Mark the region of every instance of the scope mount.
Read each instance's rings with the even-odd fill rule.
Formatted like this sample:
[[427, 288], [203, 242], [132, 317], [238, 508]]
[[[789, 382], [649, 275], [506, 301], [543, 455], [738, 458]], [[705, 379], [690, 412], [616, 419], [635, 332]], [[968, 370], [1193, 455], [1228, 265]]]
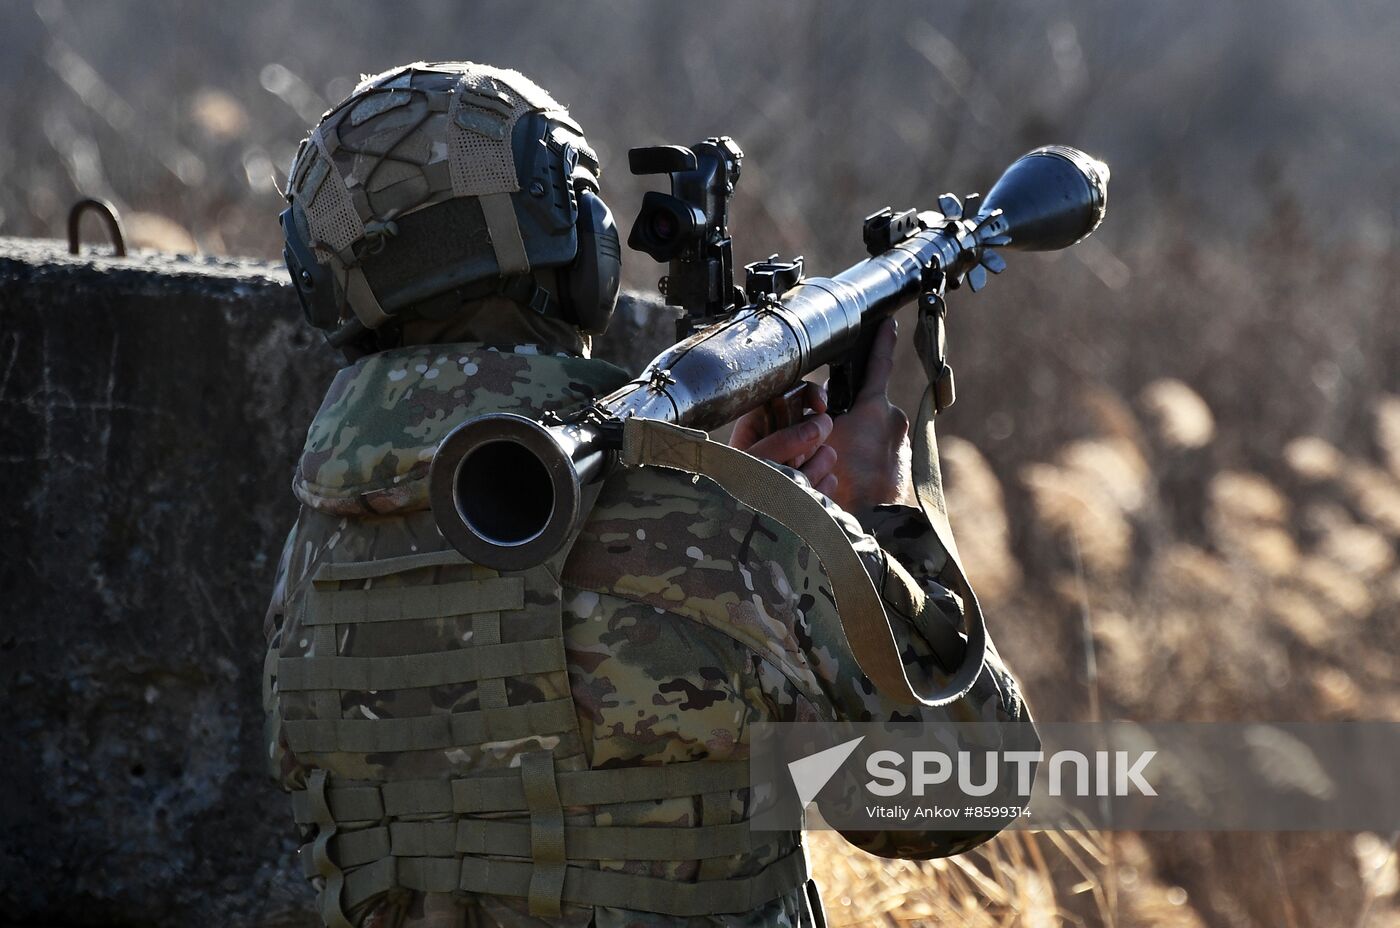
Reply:
[[868, 254], [874, 258], [922, 229], [917, 210], [910, 209], [895, 213], [892, 208], [886, 207], [864, 218], [862, 229], [862, 239]]
[[804, 259], [802, 255], [789, 260], [780, 259], [779, 255], [775, 253], [762, 261], [754, 262], [745, 266], [745, 279], [744, 292], [748, 302], [754, 304], [777, 299], [803, 279], [804, 275]]

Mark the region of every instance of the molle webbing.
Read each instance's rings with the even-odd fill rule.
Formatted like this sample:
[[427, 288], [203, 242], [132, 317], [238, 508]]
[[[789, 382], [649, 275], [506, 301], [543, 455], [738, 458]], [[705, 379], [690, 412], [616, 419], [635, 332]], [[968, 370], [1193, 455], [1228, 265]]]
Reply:
[[[521, 776], [514, 770], [485, 772], [467, 778], [393, 781], [381, 784], [349, 785], [325, 789], [325, 801], [335, 821], [342, 823], [366, 823], [405, 816], [523, 812], [528, 808]], [[557, 777], [561, 804], [567, 807], [615, 804], [643, 800], [658, 800], [745, 789], [749, 786], [748, 761], [709, 762], [700, 761], [654, 766], [558, 772]], [[313, 824], [314, 804], [308, 791], [292, 793], [294, 818], [300, 824]]]
[[701, 795], [701, 823], [706, 833], [715, 836], [712, 844], [719, 845], [723, 840], [722, 836], [728, 836], [736, 830], [743, 836], [745, 847], [741, 850], [722, 851], [707, 844], [703, 850], [697, 847], [697, 853], [689, 855], [701, 860], [698, 876], [701, 882], [721, 878], [725, 875], [723, 856], [731, 854], [745, 853], [749, 850], [751, 831], [746, 823], [732, 823], [732, 814], [730, 806], [731, 793], [724, 791], [711, 791]]
[[[595, 814], [608, 805], [700, 796], [726, 796], [749, 786], [748, 761], [701, 761], [644, 767], [555, 772], [547, 751], [523, 755], [520, 768], [459, 778], [339, 786], [292, 794], [297, 822], [330, 816], [340, 827], [338, 834], [303, 847], [303, 868], [310, 877], [329, 864], [343, 871], [341, 904], [347, 911], [379, 894], [399, 887], [425, 892], [491, 893], [529, 898], [534, 915], [558, 914], [560, 903], [613, 906], [684, 916], [746, 911], [799, 887], [807, 878], [801, 850], [796, 847], [755, 876], [730, 878], [718, 859], [751, 853], [764, 844], [791, 843], [791, 836], [754, 834], [746, 821], [700, 826], [602, 826], [566, 821], [566, 808], [592, 806]], [[700, 881], [691, 883], [592, 869], [590, 862], [603, 860], [701, 861]], [[422, 818], [504, 812], [522, 813], [520, 819]], [[524, 860], [489, 859], [484, 856], [528, 858]]]
[[323, 564], [318, 569], [314, 580], [319, 584], [324, 583], [367, 579], [431, 567], [464, 566], [471, 562], [453, 548], [448, 550], [417, 553], [371, 561], [330, 563]]
[[280, 691], [315, 690], [319, 689], [384, 690], [447, 685], [554, 671], [566, 662], [562, 641], [548, 640], [485, 645], [442, 652], [378, 658], [323, 657], [279, 659], [277, 671]]
[[523, 605], [523, 581], [518, 577], [498, 577], [426, 586], [360, 590], [312, 591], [308, 594], [304, 624], [310, 626], [330, 624], [350, 624], [417, 619], [520, 609]]
[[282, 724], [289, 746], [297, 753], [325, 753], [346, 752], [366, 754], [446, 749], [562, 733], [576, 725], [575, 711], [572, 699], [560, 699], [501, 708], [404, 718], [287, 720]]
[[542, 751], [525, 754], [521, 758], [521, 780], [529, 812], [528, 839], [532, 864], [529, 870], [527, 893], [531, 915], [557, 916], [561, 914], [561, 903], [567, 868], [566, 860], [564, 814], [556, 778], [552, 752]]
[[308, 777], [308, 789], [298, 795], [303, 797], [308, 821], [317, 827], [317, 835], [314, 841], [301, 849], [303, 868], [308, 876], [319, 875], [324, 881], [317, 898], [319, 915], [327, 928], [352, 928], [341, 907], [344, 894], [344, 875], [341, 867], [330, 854], [329, 846], [338, 834], [338, 823], [326, 799], [327, 773], [323, 770], [315, 770]]
[[[314, 717], [284, 719], [282, 724], [289, 748], [300, 755], [367, 754], [444, 750], [577, 731], [576, 712], [570, 697], [508, 705], [505, 679], [555, 674], [561, 688], [566, 686], [567, 661], [559, 632], [533, 640], [501, 641], [500, 618], [524, 610], [527, 584], [557, 591], [557, 583], [542, 566], [527, 575], [486, 576], [455, 551], [411, 554], [374, 561], [322, 564], [305, 596], [302, 623], [314, 634], [314, 656], [281, 657], [277, 665], [280, 691], [305, 694]], [[340, 656], [338, 643], [349, 628], [370, 623], [436, 620], [468, 622], [473, 633], [465, 646], [402, 655]], [[451, 687], [475, 683], [479, 702], [475, 709], [404, 717], [343, 718], [340, 711], [341, 694]], [[438, 568], [471, 569], [470, 578], [433, 583], [404, 583], [407, 574]]]
[[[557, 576], [562, 561], [503, 576], [446, 551], [320, 566], [305, 596], [301, 617], [313, 644], [306, 656], [282, 656], [277, 663], [278, 687], [306, 713], [281, 720], [286, 743], [302, 762], [340, 769], [344, 761], [417, 752], [479, 752], [484, 770], [383, 782], [348, 781], [316, 769], [292, 800], [296, 821], [315, 828], [314, 839], [301, 849], [304, 872], [325, 879], [318, 903], [326, 924], [349, 928], [347, 916], [383, 893], [410, 891], [506, 895], [526, 898], [531, 915], [547, 919], [561, 914], [564, 904], [601, 905], [678, 915], [747, 911], [800, 887], [807, 875], [793, 835], [754, 835], [739, 813], [741, 791], [749, 789], [747, 761], [674, 763], [643, 767], [583, 770], [577, 713], [568, 684]], [[428, 715], [395, 715], [397, 692], [430, 689], [471, 694], [474, 683], [476, 700]], [[681, 826], [632, 820], [637, 803], [690, 800], [699, 807], [698, 824]], [[616, 860], [696, 865], [694, 883], [598, 869]], [[784, 854], [756, 875], [734, 878], [735, 859], [765, 860]], [[369, 717], [354, 717], [341, 706], [347, 693], [371, 697]], [[375, 653], [388, 640], [421, 654]], [[517, 681], [534, 695], [520, 700], [506, 682]], [[420, 692], [402, 702], [428, 712]], [[554, 749], [519, 748], [537, 737]], [[499, 748], [515, 756], [493, 760]], [[432, 771], [433, 753], [420, 754]]]
[[[532, 823], [484, 819], [454, 821], [400, 822], [339, 834], [328, 844], [332, 858], [342, 867], [360, 866], [385, 856], [410, 857], [446, 857], [487, 854], [514, 857], [532, 857]], [[692, 828], [644, 826], [612, 826], [562, 825], [562, 838], [568, 857], [577, 860], [700, 860], [746, 854], [754, 849], [753, 833], [746, 821], [722, 826]], [[309, 877], [317, 874], [309, 859], [302, 860]]]
[[[618, 907], [680, 917], [749, 912], [803, 885], [808, 880], [803, 852], [798, 846], [754, 876], [719, 879], [693, 883], [571, 866], [566, 867], [560, 899], [565, 902], [588, 906]], [[529, 897], [534, 866], [529, 862], [472, 858], [405, 858], [387, 857], [345, 875], [344, 905], [350, 908], [394, 887], [439, 893], [462, 892]]]

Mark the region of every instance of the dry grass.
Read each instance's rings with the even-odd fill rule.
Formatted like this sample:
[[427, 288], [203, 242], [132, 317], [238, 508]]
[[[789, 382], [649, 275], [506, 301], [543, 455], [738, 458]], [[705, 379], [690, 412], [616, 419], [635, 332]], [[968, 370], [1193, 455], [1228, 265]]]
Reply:
[[[855, 850], [831, 832], [812, 833], [807, 840], [831, 926], [900, 925], [955, 925], [964, 928], [1052, 928], [1056, 926], [1133, 926], [1143, 928], [1203, 928], [1206, 924], [1181, 887], [1165, 884], [1153, 874], [1148, 848], [1134, 836], [1112, 836], [1091, 832], [1060, 833], [1020, 831], [1008, 833], [961, 857], [927, 862], [886, 861]], [[1365, 846], [1375, 886], [1390, 886], [1392, 879], [1373, 840]]]
[[[1083, 145], [1111, 161], [1115, 176], [1109, 219], [1093, 239], [1060, 256], [1013, 256], [1013, 267], [985, 295], [954, 294], [948, 332], [962, 398], [941, 427], [955, 524], [1005, 654], [1043, 719], [1400, 719], [1395, 653], [1400, 642], [1400, 331], [1390, 318], [1400, 293], [1400, 242], [1395, 215], [1396, 77], [1400, 19], [1351, 2], [1021, 4], [1014, 17], [992, 4], [572, 4], [544, 16], [535, 4], [479, 3], [465, 16], [450, 3], [291, 5], [258, 0], [232, 5], [42, 3], [18, 4], [0, 35], [1, 98], [0, 234], [56, 234], [77, 195], [106, 195], [125, 210], [134, 243], [176, 250], [278, 255], [276, 186], [306, 125], [350, 87], [356, 74], [420, 57], [470, 57], [524, 68], [564, 97], [602, 152], [608, 196], [624, 227], [651, 180], [626, 176], [623, 149], [728, 132], [749, 152], [732, 219], [738, 260], [803, 253], [812, 272], [831, 273], [859, 256], [859, 218], [882, 205], [927, 205], [938, 191], [984, 186], [1010, 157], [1046, 141]], [[1017, 833], [953, 861], [897, 865], [855, 853], [830, 834], [811, 837], [833, 924], [1386, 927], [1399, 926], [1393, 837], [1336, 835], [1062, 835]], [[911, 409], [923, 380], [904, 345], [895, 399]], [[629, 255], [628, 285], [650, 286], [660, 269]]]
[[[1353, 868], [1360, 881], [1359, 895], [1329, 911], [1336, 920], [1302, 921], [1292, 907], [1282, 904], [1278, 921], [1256, 921], [1249, 915], [1212, 919], [1184, 887], [1165, 881], [1155, 868], [1151, 846], [1139, 836], [1076, 832], [1058, 833], [1019, 831], [1004, 834], [981, 848], [956, 858], [925, 862], [888, 861], [857, 851], [833, 832], [809, 833], [807, 843], [830, 926], [956, 926], [960, 928], [1054, 928], [1074, 926], [1116, 928], [1202, 928], [1214, 924], [1351, 926], [1355, 928], [1394, 928], [1400, 926], [1399, 885], [1395, 840], [1365, 832], [1352, 838], [1345, 865]], [[1259, 867], [1267, 866], [1277, 874], [1278, 859], [1275, 853], [1253, 863], [1250, 878], [1259, 879]]]
[[975, 851], [950, 859], [925, 862], [888, 861], [856, 851], [832, 832], [809, 834], [808, 842], [831, 925], [956, 924], [976, 928], [1011, 925], [1040, 926], [1083, 923], [1059, 905], [1047, 853], [1056, 861], [1072, 861], [1080, 881], [1070, 890], [1077, 894], [1092, 892], [1101, 905], [1102, 887], [1094, 872], [1106, 859], [1095, 837], [1075, 834], [1056, 836], [1027, 832], [1010, 833]]
[[[1390, 465], [1399, 398], [1379, 399], [1374, 448], [1379, 461], [1344, 453], [1316, 436], [1288, 442], [1278, 476], [1214, 464], [1200, 439], [1215, 416], [1202, 398], [1178, 382], [1151, 386], [1141, 394], [1145, 429], [1119, 403], [1097, 418], [1088, 435], [1070, 441], [1020, 472], [1025, 495], [1004, 494], [994, 473], [971, 448], [949, 441], [951, 503], [967, 547], [990, 553], [998, 580], [986, 589], [1006, 656], [1022, 676], [1041, 718], [1084, 719], [1096, 716], [1170, 720], [1400, 718], [1400, 683], [1394, 671], [1400, 586], [1392, 505], [1400, 483]], [[1194, 835], [1013, 832], [959, 858], [922, 863], [884, 861], [853, 850], [832, 833], [814, 833], [809, 841], [831, 920], [834, 925], [1084, 926], [1391, 926], [1400, 924], [1395, 835]], [[1184, 465], [1201, 491], [1194, 520], [1205, 534], [1190, 541], [1164, 521], [1164, 473]], [[1033, 547], [1060, 549], [1064, 557], [1034, 557], [1028, 569], [1006, 542], [1006, 524], [1025, 526]], [[1047, 636], [1063, 646], [1060, 663], [1043, 660]], [[1021, 500], [1022, 510], [999, 511], [1003, 499]]]

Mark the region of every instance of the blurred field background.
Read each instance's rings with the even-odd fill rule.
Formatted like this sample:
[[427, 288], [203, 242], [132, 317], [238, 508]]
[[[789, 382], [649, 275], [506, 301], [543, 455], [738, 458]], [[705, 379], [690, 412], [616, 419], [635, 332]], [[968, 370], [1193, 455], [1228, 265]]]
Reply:
[[[983, 294], [953, 294], [949, 338], [961, 397], [941, 424], [957, 529], [1001, 646], [1042, 719], [1237, 720], [1399, 719], [1400, 328], [1391, 317], [1400, 299], [1400, 9], [1388, 0], [978, 3], [842, 2], [572, 3], [88, 3], [41, 0], [0, 11], [0, 235], [57, 236], [80, 193], [114, 200], [136, 245], [182, 252], [278, 256], [277, 188], [304, 129], [366, 73], [416, 59], [465, 58], [521, 68], [571, 106], [605, 160], [604, 192], [625, 228], [645, 187], [624, 173], [626, 148], [732, 134], [747, 152], [732, 228], [740, 261], [801, 252], [811, 272], [832, 273], [860, 257], [860, 218], [882, 205], [930, 207], [939, 192], [984, 189], [1013, 157], [1041, 143], [1073, 144], [1108, 160], [1113, 170], [1108, 221], [1091, 241], [1059, 256], [1010, 256], [1012, 268]], [[851, 851], [829, 834], [810, 838], [834, 925], [1400, 926], [1394, 834], [1045, 834], [1017, 833], [954, 861], [895, 865]], [[912, 411], [921, 382], [911, 351], [902, 359], [900, 400]], [[651, 288], [660, 268], [629, 252], [628, 284]]]

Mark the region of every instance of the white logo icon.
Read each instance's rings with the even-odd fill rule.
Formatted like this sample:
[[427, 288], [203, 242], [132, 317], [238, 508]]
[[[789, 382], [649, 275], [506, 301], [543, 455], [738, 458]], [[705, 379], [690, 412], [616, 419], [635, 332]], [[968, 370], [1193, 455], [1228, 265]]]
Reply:
[[788, 767], [802, 806], [806, 808], [863, 740], [862, 736], [810, 755], [789, 763]]

